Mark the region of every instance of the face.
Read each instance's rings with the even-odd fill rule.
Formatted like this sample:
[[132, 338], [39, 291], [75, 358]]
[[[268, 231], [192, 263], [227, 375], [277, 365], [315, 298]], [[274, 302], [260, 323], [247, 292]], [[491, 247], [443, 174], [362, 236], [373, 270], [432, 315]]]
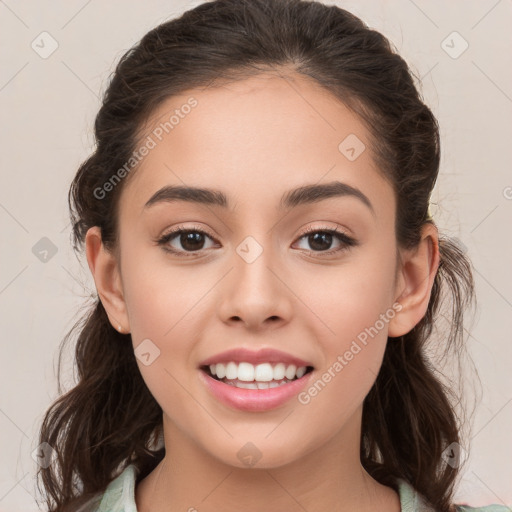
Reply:
[[[141, 140], [154, 142], [122, 192], [120, 204], [120, 273], [128, 323], [136, 353], [147, 354], [136, 362], [149, 389], [163, 410], [166, 443], [180, 435], [214, 458], [232, 466], [244, 467], [241, 448], [261, 454], [259, 468], [287, 464], [338, 438], [354, 443], [357, 454], [362, 402], [376, 378], [386, 345], [389, 321], [395, 314], [396, 243], [394, 234], [395, 200], [391, 186], [379, 173], [371, 154], [369, 133], [357, 116], [313, 82], [294, 74], [287, 78], [263, 75], [208, 90], [193, 90], [165, 101], [153, 115]], [[301, 379], [290, 395], [263, 406], [239, 396], [243, 393], [276, 393], [276, 388], [264, 390], [225, 389], [229, 401], [218, 398], [207, 383], [210, 378], [200, 366], [210, 358], [227, 350], [242, 348], [252, 352], [273, 348], [314, 368]], [[205, 203], [154, 195], [167, 185], [210, 189], [226, 196], [224, 201]], [[327, 185], [340, 182], [331, 194], [314, 196], [289, 192], [302, 187]], [[160, 128], [176, 108], [181, 114], [170, 130]], [[186, 233], [166, 236], [178, 228]], [[223, 362], [238, 361], [230, 356]], [[229, 385], [216, 382], [216, 388]]]

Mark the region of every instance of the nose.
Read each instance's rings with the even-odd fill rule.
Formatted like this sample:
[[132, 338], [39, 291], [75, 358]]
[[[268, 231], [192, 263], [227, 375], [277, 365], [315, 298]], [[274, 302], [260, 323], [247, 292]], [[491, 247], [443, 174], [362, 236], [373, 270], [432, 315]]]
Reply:
[[271, 248], [259, 250], [253, 240], [249, 240], [246, 245], [240, 244], [230, 261], [232, 267], [219, 289], [219, 302], [218, 313], [223, 322], [231, 323], [242, 322], [251, 330], [259, 330], [271, 327], [275, 328], [290, 321], [292, 314], [292, 305], [293, 294], [286, 281], [290, 279], [277, 260], [273, 257]]

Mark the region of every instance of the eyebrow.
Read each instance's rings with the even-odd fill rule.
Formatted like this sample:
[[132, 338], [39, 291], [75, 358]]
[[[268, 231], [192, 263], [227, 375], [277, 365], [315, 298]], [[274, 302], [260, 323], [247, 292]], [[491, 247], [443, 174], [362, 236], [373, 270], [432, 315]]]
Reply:
[[[342, 197], [347, 196], [356, 198], [369, 208], [375, 217], [375, 212], [372, 204], [366, 195], [360, 190], [345, 183], [335, 181], [324, 184], [312, 184], [304, 185], [288, 191], [283, 194], [279, 204], [279, 209], [284, 210], [293, 208], [303, 205], [315, 203], [333, 197]], [[166, 202], [185, 201], [193, 203], [217, 206], [228, 209], [233, 209], [226, 194], [219, 190], [189, 186], [173, 185], [169, 185], [163, 187], [153, 194], [149, 200], [143, 205], [145, 210], [158, 203]]]

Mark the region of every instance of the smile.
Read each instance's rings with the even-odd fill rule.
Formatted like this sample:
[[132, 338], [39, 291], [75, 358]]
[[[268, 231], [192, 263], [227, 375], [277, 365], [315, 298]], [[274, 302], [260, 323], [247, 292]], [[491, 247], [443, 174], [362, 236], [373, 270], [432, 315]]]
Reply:
[[298, 367], [294, 364], [276, 363], [273, 364], [268, 362], [255, 365], [247, 362], [232, 362], [212, 364], [203, 368], [210, 376], [229, 385], [244, 389], [267, 389], [277, 387], [300, 378], [313, 369], [309, 366], [304, 366]]
[[299, 393], [305, 387], [311, 376], [313, 370], [313, 366], [304, 366], [298, 367], [292, 364], [276, 363], [262, 363], [255, 365], [245, 362], [231, 362], [211, 364], [200, 368], [201, 379], [215, 398], [227, 405], [237, 409], [254, 412], [272, 409], [284, 404]]

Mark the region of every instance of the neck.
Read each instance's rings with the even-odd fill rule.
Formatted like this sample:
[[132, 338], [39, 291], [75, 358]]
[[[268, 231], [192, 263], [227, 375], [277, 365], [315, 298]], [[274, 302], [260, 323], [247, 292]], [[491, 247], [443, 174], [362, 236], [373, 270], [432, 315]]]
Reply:
[[259, 512], [263, 511], [312, 512], [330, 510], [338, 512], [379, 510], [383, 512], [400, 512], [399, 498], [396, 492], [372, 479], [360, 464], [359, 442], [354, 443], [354, 436], [360, 437], [360, 422], [354, 422], [325, 443], [302, 458], [280, 466], [264, 468], [258, 463], [253, 467], [235, 467], [221, 462], [180, 432], [174, 425], [164, 419], [164, 434], [166, 455], [153, 472], [140, 482], [136, 489], [137, 512], [176, 512], [181, 511], [222, 512]]

